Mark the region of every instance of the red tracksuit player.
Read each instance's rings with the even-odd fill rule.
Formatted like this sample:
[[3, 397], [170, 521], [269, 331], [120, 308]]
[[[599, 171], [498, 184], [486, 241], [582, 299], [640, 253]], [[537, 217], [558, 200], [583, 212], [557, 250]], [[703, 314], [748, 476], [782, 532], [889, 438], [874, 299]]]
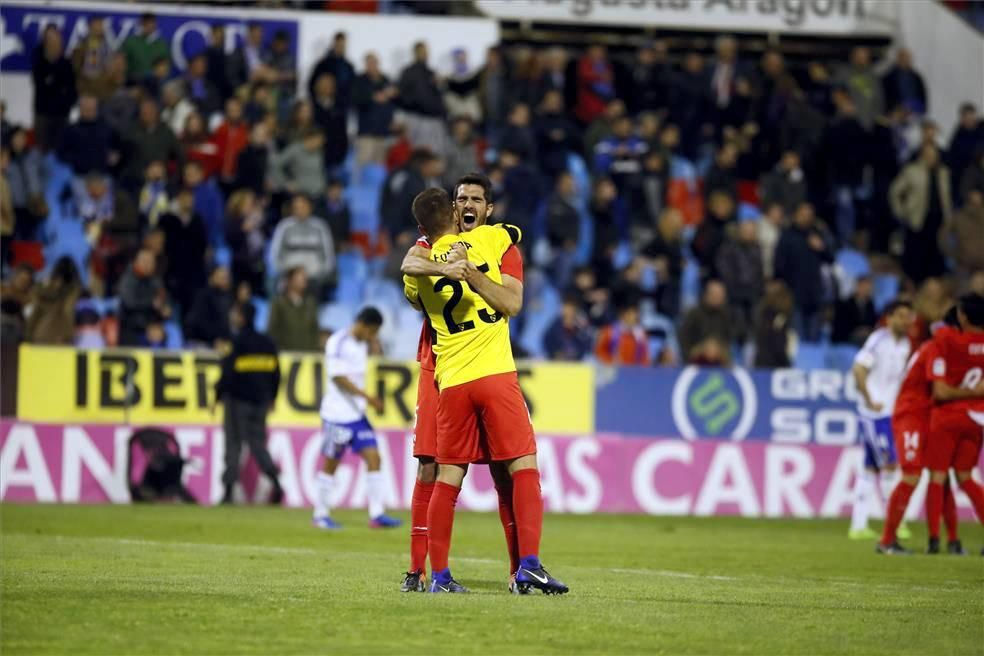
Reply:
[[[932, 384], [930, 377], [930, 368], [938, 353], [936, 343], [931, 340], [924, 343], [911, 358], [896, 401], [892, 418], [892, 431], [902, 472], [902, 478], [894, 489], [887, 503], [886, 516], [882, 537], [875, 550], [880, 553], [891, 554], [909, 553], [908, 549], [898, 543], [896, 532], [903, 518], [924, 466], [924, 456], [929, 434], [930, 413], [933, 405]], [[964, 553], [957, 534], [957, 516], [955, 502], [951, 487], [946, 484], [943, 489], [943, 518], [948, 530], [948, 552], [954, 554]], [[956, 311], [955, 307], [945, 320], [950, 325], [957, 325]], [[930, 553], [939, 553], [938, 535], [935, 541], [930, 542]]]
[[930, 432], [932, 438], [927, 445], [926, 464], [933, 473], [927, 495], [927, 508], [930, 536], [938, 535], [939, 525], [943, 502], [942, 484], [950, 467], [954, 468], [961, 488], [971, 501], [979, 520], [984, 524], [984, 489], [970, 477], [979, 460], [984, 436], [984, 323], [984, 296], [973, 294], [961, 297], [958, 307], [958, 316], [962, 331], [946, 328], [939, 331], [934, 338], [939, 352], [931, 367], [934, 399], [939, 402], [931, 412]]

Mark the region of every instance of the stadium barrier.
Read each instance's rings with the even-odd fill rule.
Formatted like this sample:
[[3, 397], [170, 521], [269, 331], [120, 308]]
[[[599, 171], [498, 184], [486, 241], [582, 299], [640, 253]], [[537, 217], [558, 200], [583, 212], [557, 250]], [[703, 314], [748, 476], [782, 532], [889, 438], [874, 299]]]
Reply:
[[[850, 513], [853, 479], [861, 463], [860, 448], [717, 441], [696, 442], [655, 438], [641, 440], [609, 435], [574, 439], [544, 435], [538, 438], [538, 455], [544, 499], [547, 511], [577, 513], [618, 512], [663, 515], [737, 515], [749, 517], [839, 517]], [[128, 503], [126, 446], [134, 428], [108, 424], [49, 424], [7, 421], [0, 422], [0, 500], [11, 502]], [[314, 498], [321, 445], [320, 431], [309, 429], [271, 429], [268, 446], [279, 468], [287, 506], [309, 506]], [[183, 483], [201, 503], [215, 503], [222, 497], [223, 429], [212, 426], [162, 426], [173, 432], [187, 461]], [[417, 465], [412, 456], [412, 435], [405, 431], [381, 431], [380, 446], [388, 507], [408, 509]], [[347, 454], [335, 476], [337, 507], [365, 507], [365, 468], [360, 459]], [[465, 482], [458, 505], [466, 510], [490, 511], [496, 508], [496, 497], [486, 466], [475, 466]], [[246, 502], [260, 502], [269, 496], [269, 485], [245, 453], [239, 495]], [[921, 509], [924, 487], [918, 488], [910, 508]], [[963, 516], [970, 518], [969, 502], [960, 493], [958, 499]]]
[[[137, 424], [207, 424], [222, 418], [213, 418], [209, 410], [214, 399], [214, 387], [221, 373], [218, 355], [209, 351], [153, 351], [136, 349], [90, 350], [22, 345], [20, 351], [17, 403], [17, 418], [37, 422], [63, 422]], [[584, 364], [524, 363], [518, 373], [536, 428], [549, 433], [573, 435], [591, 433], [594, 429], [594, 369]], [[282, 388], [269, 424], [276, 427], [320, 427], [319, 409], [324, 387], [323, 359], [319, 354], [286, 353], [281, 355]], [[381, 429], [409, 429], [414, 421], [419, 367], [415, 362], [372, 360], [366, 385], [384, 401], [383, 413], [370, 412], [372, 424]]]

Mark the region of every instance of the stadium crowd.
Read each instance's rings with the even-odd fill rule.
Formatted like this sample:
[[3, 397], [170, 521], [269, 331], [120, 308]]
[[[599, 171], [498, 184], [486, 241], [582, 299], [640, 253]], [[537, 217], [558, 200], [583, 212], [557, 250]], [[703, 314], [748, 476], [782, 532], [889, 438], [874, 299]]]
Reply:
[[[912, 298], [919, 317], [912, 335], [919, 341], [962, 290], [984, 291], [984, 123], [975, 106], [964, 105], [950, 136], [925, 117], [932, 93], [904, 48], [878, 73], [868, 47], [854, 47], [848, 61], [813, 61], [796, 68], [776, 49], [751, 59], [730, 36], [719, 37], [712, 53], [675, 52], [657, 38], [625, 58], [596, 45], [582, 51], [514, 45], [491, 48], [484, 62], [470, 62], [464, 50], [456, 51], [451, 75], [435, 73], [426, 41], [414, 45], [413, 62], [389, 80], [373, 55], [352, 63], [341, 32], [308, 76], [301, 79], [288, 35], [250, 23], [243, 47], [230, 48], [223, 25], [214, 24], [209, 44], [179, 72], [149, 13], [117, 51], [107, 40], [103, 18], [91, 16], [88, 35], [69, 53], [56, 26], [48, 25], [33, 58], [34, 126], [2, 125], [3, 339], [46, 344], [213, 347], [230, 337], [224, 318], [236, 299], [267, 299], [267, 329], [282, 350], [318, 350], [324, 342], [324, 318], [336, 301], [344, 262], [364, 262], [357, 274], [396, 282], [400, 261], [418, 234], [409, 208], [414, 195], [432, 185], [450, 188], [461, 174], [484, 170], [492, 181], [495, 217], [523, 228], [528, 304], [548, 314], [534, 343], [517, 344], [517, 350], [556, 359], [635, 365], [683, 363], [790, 366], [799, 343], [860, 344], [878, 322], [878, 310], [897, 294]], [[368, 192], [376, 203], [372, 230], [355, 229], [352, 204]], [[42, 263], [41, 250], [61, 256]]]

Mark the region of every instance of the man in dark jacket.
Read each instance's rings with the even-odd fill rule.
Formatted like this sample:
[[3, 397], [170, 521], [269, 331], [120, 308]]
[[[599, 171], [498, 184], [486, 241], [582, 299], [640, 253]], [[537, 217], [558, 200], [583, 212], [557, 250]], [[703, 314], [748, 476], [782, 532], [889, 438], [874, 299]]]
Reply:
[[921, 75], [913, 68], [911, 52], [907, 49], [901, 48], [897, 51], [895, 65], [881, 78], [886, 109], [890, 109], [903, 104], [913, 111], [919, 114], [928, 114], [928, 98], [925, 84]]
[[56, 26], [48, 25], [44, 32], [41, 42], [35, 50], [32, 63], [32, 78], [34, 89], [35, 136], [39, 147], [45, 151], [57, 147], [68, 120], [69, 114], [77, 99], [75, 73], [71, 63], [64, 55], [62, 38]]
[[342, 165], [348, 153], [347, 116], [346, 108], [342, 103], [337, 91], [337, 82], [331, 74], [323, 73], [315, 80], [313, 85], [314, 93], [311, 98], [314, 111], [314, 121], [319, 126], [325, 137], [324, 146], [324, 164], [330, 173]]
[[567, 169], [567, 160], [569, 152], [577, 152], [580, 148], [580, 135], [574, 123], [568, 119], [564, 112], [563, 96], [560, 91], [550, 90], [544, 96], [539, 115], [533, 123], [537, 141], [536, 148], [541, 171], [551, 179]]
[[746, 325], [751, 325], [754, 309], [764, 294], [765, 281], [761, 248], [758, 239], [758, 225], [752, 221], [743, 221], [729, 234], [729, 239], [721, 246], [716, 256], [717, 269], [727, 290], [730, 304], [732, 309]]
[[143, 174], [149, 162], [156, 160], [164, 161], [170, 170], [182, 170], [184, 159], [184, 154], [172, 130], [160, 120], [159, 108], [156, 102], [150, 99], [144, 99], [140, 105], [138, 124], [123, 138], [125, 156], [120, 178], [122, 184], [129, 189], [138, 187], [142, 182]]
[[285, 277], [285, 291], [272, 300], [267, 332], [278, 348], [284, 351], [315, 352], [320, 350], [319, 338], [318, 309], [316, 302], [307, 292], [308, 282], [307, 273], [303, 267], [297, 266], [288, 270]]
[[379, 67], [379, 61], [375, 54], [369, 53], [365, 58], [365, 72], [355, 79], [352, 100], [357, 111], [358, 123], [356, 142], [357, 161], [361, 165], [370, 162], [379, 164], [385, 160], [386, 140], [389, 137], [395, 110], [394, 100], [397, 96], [397, 89], [382, 72]]
[[142, 250], [137, 255], [132, 266], [122, 278], [119, 288], [120, 314], [120, 335], [119, 342], [121, 346], [138, 346], [143, 343], [147, 326], [161, 317], [169, 314], [163, 284], [156, 271], [155, 255], [150, 250]]
[[216, 401], [224, 403], [225, 460], [223, 504], [231, 504], [233, 500], [233, 488], [239, 477], [240, 453], [244, 442], [248, 445], [257, 465], [273, 484], [270, 504], [279, 505], [284, 497], [279, 481], [278, 471], [266, 447], [267, 413], [272, 410], [278, 393], [281, 376], [277, 348], [271, 339], [255, 330], [255, 309], [251, 303], [234, 306], [230, 314], [230, 325], [235, 334], [230, 353], [222, 359], [222, 375], [215, 388]]
[[[201, 289], [206, 280], [205, 257], [208, 244], [207, 230], [203, 218], [194, 208], [195, 194], [190, 188], [184, 187], [178, 193], [172, 209], [160, 217], [158, 225], [165, 235], [165, 251], [168, 267], [165, 277], [165, 283], [171, 298], [179, 304], [182, 312], [186, 312], [191, 308], [196, 292]], [[205, 320], [214, 322], [214, 314]]]
[[822, 313], [826, 295], [823, 277], [823, 266], [833, 262], [830, 234], [817, 221], [811, 204], [804, 202], [797, 208], [792, 226], [783, 232], [776, 248], [774, 264], [775, 276], [785, 282], [793, 292], [797, 310], [797, 331], [805, 341], [817, 341], [820, 336]]
[[853, 294], [850, 298], [839, 301], [835, 305], [831, 339], [833, 343], [853, 344], [861, 347], [878, 322], [878, 316], [873, 305], [873, 287], [871, 279], [867, 277], [861, 277], [856, 282]]
[[231, 290], [231, 278], [229, 270], [224, 267], [216, 267], [210, 274], [207, 286], [198, 290], [189, 308], [185, 311], [184, 332], [186, 342], [209, 348], [217, 347], [220, 340], [230, 340], [230, 330], [227, 323], [216, 318], [227, 316], [233, 304], [233, 298]]
[[700, 304], [690, 310], [685, 316], [678, 331], [679, 340], [683, 358], [688, 361], [699, 357], [699, 353], [707, 340], [715, 340], [727, 348], [744, 340], [746, 333], [746, 326], [740, 317], [736, 316], [729, 308], [726, 288], [721, 281], [712, 279], [706, 282]]
[[94, 171], [104, 171], [110, 169], [112, 153], [116, 147], [117, 138], [109, 124], [98, 113], [98, 99], [90, 95], [83, 95], [79, 100], [79, 116], [77, 122], [65, 128], [57, 148], [58, 158], [70, 166], [77, 176], [83, 176]]
[[440, 186], [441, 161], [430, 151], [422, 148], [414, 150], [407, 165], [391, 173], [384, 183], [381, 194], [380, 209], [382, 223], [381, 228], [393, 238], [404, 233], [414, 233], [417, 225], [411, 211], [412, 202], [415, 196], [430, 186]]
[[415, 145], [428, 145], [438, 152], [442, 152], [445, 130], [443, 120], [445, 109], [442, 93], [439, 87], [436, 74], [428, 65], [428, 50], [425, 42], [417, 42], [414, 46], [414, 63], [404, 69], [401, 73], [398, 84], [400, 104], [407, 114], [406, 123], [411, 143]]
[[347, 38], [345, 32], [337, 32], [334, 37], [331, 49], [316, 64], [309, 79], [308, 86], [309, 96], [314, 98], [316, 89], [316, 82], [321, 75], [327, 73], [333, 76], [337, 85], [337, 101], [343, 112], [346, 113], [352, 102], [353, 86], [356, 78], [354, 68], [346, 57]]
[[217, 90], [223, 103], [234, 93], [236, 89], [246, 83], [248, 76], [248, 69], [244, 53], [241, 48], [233, 48], [231, 52], [226, 52], [226, 36], [225, 25], [216, 22], [211, 29], [210, 42], [204, 53], [207, 64], [207, 71], [206, 78]]
[[[964, 173], [974, 162], [979, 153], [984, 151], [984, 121], [978, 116], [976, 107], [970, 103], [966, 103], [961, 106], [959, 114], [959, 122], [950, 142], [948, 152], [948, 161], [951, 171], [951, 179], [955, 185], [961, 185]], [[962, 190], [957, 199], [961, 204], [964, 200]]]
[[791, 214], [803, 202], [807, 200], [808, 194], [806, 177], [801, 166], [799, 153], [790, 150], [784, 153], [781, 160], [774, 169], [762, 178], [761, 187], [761, 200], [763, 208], [779, 203], [787, 214]]

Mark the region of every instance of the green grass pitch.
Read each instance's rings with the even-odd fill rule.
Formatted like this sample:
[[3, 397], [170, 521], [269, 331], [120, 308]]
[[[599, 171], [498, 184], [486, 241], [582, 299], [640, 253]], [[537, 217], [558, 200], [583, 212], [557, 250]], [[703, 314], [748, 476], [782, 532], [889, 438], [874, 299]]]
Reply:
[[[452, 564], [456, 577], [474, 591], [468, 596], [401, 594], [397, 589], [406, 566], [407, 531], [368, 531], [362, 511], [337, 513], [347, 528], [332, 534], [311, 529], [307, 511], [266, 508], [206, 508], [175, 506], [0, 506], [2, 546], [0, 597], [0, 651], [5, 655], [47, 653], [84, 654], [384, 653], [461, 654], [573, 653], [808, 654], [984, 654], [984, 558], [979, 556], [982, 528], [966, 525], [964, 537], [974, 556], [875, 556], [872, 544], [848, 542], [845, 522], [547, 515], [542, 553], [546, 565], [573, 590], [567, 597], [509, 596], [501, 530], [496, 515], [461, 513], [456, 520]], [[925, 534], [917, 527], [915, 544], [922, 546]]]

